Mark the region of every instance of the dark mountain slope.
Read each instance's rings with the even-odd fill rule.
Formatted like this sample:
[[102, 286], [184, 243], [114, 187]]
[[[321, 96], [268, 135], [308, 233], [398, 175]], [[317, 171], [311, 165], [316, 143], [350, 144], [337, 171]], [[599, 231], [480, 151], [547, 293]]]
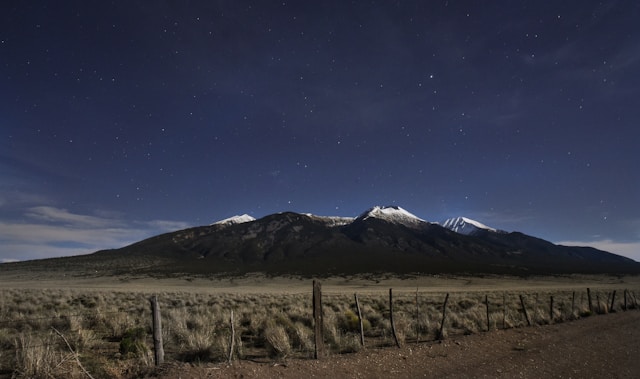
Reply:
[[516, 232], [510, 233], [488, 229], [477, 230], [471, 235], [457, 233], [434, 223], [424, 221], [397, 207], [376, 207], [355, 219], [321, 217], [288, 212], [270, 215], [257, 220], [238, 223], [228, 223], [197, 227], [156, 236], [119, 249], [101, 251], [90, 255], [0, 265], [0, 271], [13, 269], [46, 270], [56, 269], [79, 271], [101, 275], [134, 273], [163, 276], [181, 273], [203, 274], [261, 272], [269, 274], [294, 274], [313, 275], [382, 272], [411, 273], [436, 273], [449, 272], [515, 274], [548, 274], [581, 272], [640, 273], [640, 265], [632, 260], [592, 248], [558, 246], [547, 241]]

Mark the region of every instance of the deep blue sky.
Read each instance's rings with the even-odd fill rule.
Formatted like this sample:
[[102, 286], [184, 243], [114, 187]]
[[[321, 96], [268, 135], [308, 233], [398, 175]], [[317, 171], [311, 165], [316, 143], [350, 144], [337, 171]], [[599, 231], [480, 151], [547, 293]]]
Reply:
[[308, 212], [323, 215], [355, 216], [374, 205], [398, 205], [431, 222], [462, 215], [507, 231], [517, 230], [552, 241], [595, 246], [640, 259], [640, 131], [640, 4], [636, 1], [286, 1], [3, 1], [0, 5], [0, 261], [85, 253], [120, 246], [165, 231], [206, 224], [244, 212], [257, 218], [279, 211]]

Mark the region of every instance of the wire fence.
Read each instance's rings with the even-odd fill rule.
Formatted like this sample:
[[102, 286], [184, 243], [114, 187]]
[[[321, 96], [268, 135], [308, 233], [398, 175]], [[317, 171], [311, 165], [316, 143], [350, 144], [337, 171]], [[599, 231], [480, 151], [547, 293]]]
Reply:
[[[599, 314], [639, 309], [635, 292], [627, 289], [593, 289], [467, 292], [422, 292], [417, 287], [415, 291], [368, 291], [360, 293], [321, 292], [321, 306], [315, 310], [312, 291], [281, 295], [270, 294], [224, 295], [180, 293], [162, 293], [157, 295], [157, 305], [162, 328], [154, 327], [152, 303], [146, 294], [98, 293], [91, 295], [81, 293], [61, 294], [45, 292], [36, 299], [26, 300], [17, 292], [3, 295], [0, 305], [0, 373], [26, 373], [24, 359], [37, 359], [36, 354], [47, 354], [46, 350], [71, 353], [80, 361], [91, 362], [98, 356], [115, 361], [152, 366], [157, 360], [158, 337], [167, 357], [161, 361], [204, 362], [220, 362], [245, 359], [319, 358], [327, 354], [337, 354], [369, 348], [427, 342], [456, 335], [477, 333], [492, 330], [563, 322]], [[324, 352], [317, 349], [319, 340], [323, 345]], [[53, 366], [62, 364], [51, 357]], [[318, 328], [318, 312], [322, 317]]]

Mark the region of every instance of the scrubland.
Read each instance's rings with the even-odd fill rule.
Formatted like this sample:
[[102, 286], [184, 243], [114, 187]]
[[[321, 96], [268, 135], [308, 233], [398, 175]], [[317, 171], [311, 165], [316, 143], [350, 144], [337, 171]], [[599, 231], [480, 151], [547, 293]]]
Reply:
[[[229, 360], [232, 343], [231, 359], [279, 362], [294, 359], [309, 359], [314, 357], [314, 337], [311, 280], [252, 277], [240, 279], [176, 279], [169, 281], [146, 280], [11, 282], [0, 282], [0, 377], [49, 377], [80, 378], [89, 373], [95, 377], [115, 378], [153, 375], [155, 369], [151, 335], [152, 321], [149, 296], [157, 295], [162, 318], [162, 333], [166, 362], [189, 362], [195, 365]], [[329, 356], [394, 345], [390, 315], [389, 288], [393, 288], [393, 315], [396, 333], [400, 344], [414, 344], [455, 335], [480, 333], [490, 329], [518, 328], [528, 325], [522, 306], [523, 301], [531, 324], [559, 323], [596, 314], [622, 310], [626, 301], [627, 308], [637, 307], [636, 293], [640, 290], [640, 283], [636, 277], [586, 277], [518, 279], [493, 277], [403, 278], [386, 277], [332, 278], [323, 280], [324, 341]], [[365, 341], [362, 345], [354, 293], [359, 296]], [[446, 319], [440, 335], [444, 301], [447, 294]], [[590, 287], [591, 307], [588, 300], [586, 288]], [[232, 323], [235, 334], [232, 342]]]

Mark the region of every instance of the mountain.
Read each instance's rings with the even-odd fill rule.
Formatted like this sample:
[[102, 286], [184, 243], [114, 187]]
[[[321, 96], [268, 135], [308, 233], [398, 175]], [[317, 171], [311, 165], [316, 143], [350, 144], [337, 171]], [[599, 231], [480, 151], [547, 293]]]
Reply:
[[356, 218], [319, 216], [289, 212], [278, 213], [255, 219], [247, 215], [237, 216], [208, 225], [162, 234], [119, 249], [101, 251], [88, 255], [0, 265], [0, 271], [26, 269], [31, 271], [60, 269], [103, 275], [140, 273], [162, 276], [186, 273], [203, 275], [260, 272], [277, 275], [284, 274], [320, 275], [383, 272], [408, 273], [486, 273], [523, 275], [583, 272], [588, 273], [640, 273], [640, 265], [631, 259], [591, 248], [561, 246], [521, 233], [499, 231], [469, 219], [459, 218], [440, 224], [426, 221], [399, 207], [377, 207], [370, 208]]

